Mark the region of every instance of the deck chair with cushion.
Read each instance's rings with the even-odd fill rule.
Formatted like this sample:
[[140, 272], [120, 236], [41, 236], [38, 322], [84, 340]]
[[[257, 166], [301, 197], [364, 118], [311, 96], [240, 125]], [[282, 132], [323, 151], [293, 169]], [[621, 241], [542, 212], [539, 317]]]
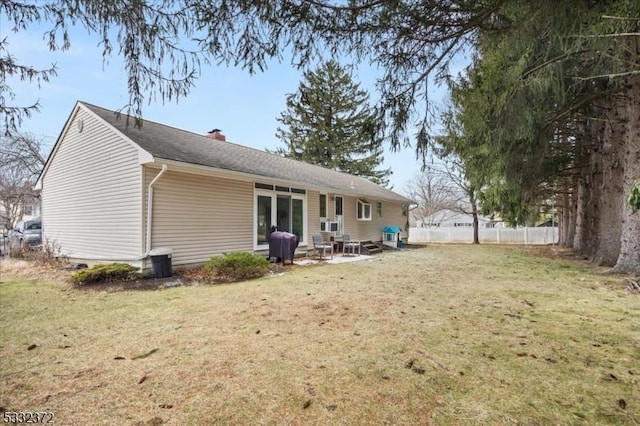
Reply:
[[[360, 242], [352, 240], [351, 239], [349, 234], [343, 234], [343, 257], [348, 255], [353, 256], [361, 254], [360, 249]], [[355, 252], [357, 248], [357, 253]]]
[[313, 256], [319, 254], [321, 260], [326, 257], [327, 252], [331, 253], [331, 258], [333, 258], [333, 244], [330, 242], [323, 242], [321, 235], [312, 235], [313, 247]]

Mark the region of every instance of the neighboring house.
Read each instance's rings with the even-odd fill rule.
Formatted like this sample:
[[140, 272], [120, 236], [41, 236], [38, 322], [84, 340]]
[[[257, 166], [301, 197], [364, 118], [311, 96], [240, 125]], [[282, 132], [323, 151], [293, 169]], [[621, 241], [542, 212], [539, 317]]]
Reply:
[[336, 234], [347, 233], [354, 239], [381, 241], [383, 228], [388, 225], [405, 226], [407, 209], [412, 200], [358, 177], [330, 170], [228, 142], [218, 131], [206, 136], [145, 120], [141, 128], [134, 127], [134, 120], [99, 107], [78, 102], [72, 111], [38, 180], [37, 188], [41, 189], [44, 240], [57, 243], [63, 253], [72, 259], [90, 262], [123, 261], [145, 268], [150, 268], [149, 253], [152, 249], [169, 248], [173, 251], [172, 263], [179, 266], [204, 262], [212, 256], [234, 251], [268, 251], [268, 237], [271, 226], [297, 234], [302, 247], [311, 245], [311, 236], [326, 228], [333, 229]]
[[16, 203], [9, 199], [2, 198], [0, 194], [0, 230], [4, 235], [4, 233], [13, 229], [18, 222], [32, 220], [40, 217], [40, 199], [38, 195], [34, 190], [32, 194], [30, 194], [26, 190], [25, 192], [28, 196], [22, 195], [22, 200]]
[[[9, 199], [0, 197], [0, 254], [4, 254], [9, 251], [9, 238], [12, 231], [22, 222], [28, 221], [36, 219], [40, 216], [40, 200], [35, 191], [32, 197], [23, 197], [29, 199], [16, 203]], [[6, 196], [6, 191], [1, 194]]]
[[[421, 228], [432, 227], [473, 227], [473, 217], [471, 214], [467, 214], [452, 210], [445, 209], [439, 211], [428, 217], [416, 221], [415, 227]], [[478, 223], [480, 228], [485, 228], [502, 227], [502, 222], [493, 220], [489, 218], [479, 215], [478, 218]]]

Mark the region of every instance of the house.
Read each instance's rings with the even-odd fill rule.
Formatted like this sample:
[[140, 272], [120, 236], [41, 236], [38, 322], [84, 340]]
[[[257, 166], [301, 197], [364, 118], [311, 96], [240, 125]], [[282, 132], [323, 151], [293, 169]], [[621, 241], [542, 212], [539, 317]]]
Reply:
[[[461, 212], [448, 209], [443, 209], [427, 217], [417, 220], [416, 221], [415, 227], [421, 228], [432, 227], [473, 227], [473, 216], [470, 214], [466, 214]], [[492, 228], [498, 226], [502, 226], [502, 222], [493, 220], [484, 216], [478, 215], [478, 224], [480, 228]]]
[[13, 229], [18, 222], [36, 219], [40, 216], [40, 201], [38, 191], [34, 191], [31, 185], [25, 183], [19, 186], [7, 187], [0, 185], [0, 234]]
[[22, 183], [18, 185], [3, 185], [4, 181], [0, 185], [0, 255], [3, 255], [9, 251], [10, 239], [11, 231], [19, 227], [20, 223], [40, 218], [40, 203], [39, 194], [33, 190], [33, 184]]
[[78, 101], [73, 109], [36, 184], [41, 191], [44, 239], [55, 243], [63, 254], [77, 261], [94, 262], [127, 262], [145, 269], [150, 268], [149, 252], [159, 248], [171, 248], [173, 266], [197, 264], [222, 253], [236, 251], [267, 252], [270, 227], [299, 235], [300, 247], [311, 246], [311, 236], [325, 230], [339, 234], [348, 233], [352, 239], [381, 241], [381, 229], [388, 225], [405, 226], [407, 208], [412, 201], [401, 195], [356, 176], [330, 170], [228, 142], [218, 130], [202, 135], [146, 120], [141, 127], [134, 126], [133, 118], [122, 116], [113, 111]]

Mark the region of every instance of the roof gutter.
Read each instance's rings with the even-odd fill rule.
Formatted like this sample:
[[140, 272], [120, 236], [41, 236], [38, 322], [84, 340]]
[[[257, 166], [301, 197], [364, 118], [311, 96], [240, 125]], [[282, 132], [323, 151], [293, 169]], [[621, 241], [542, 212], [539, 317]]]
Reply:
[[166, 164], [162, 164], [162, 169], [150, 183], [148, 186], [147, 197], [147, 220], [145, 252], [142, 258], [146, 258], [149, 254], [151, 250], [152, 236], [151, 234], [152, 230], [153, 206], [153, 188], [155, 184], [160, 178], [168, 169], [168, 167]]

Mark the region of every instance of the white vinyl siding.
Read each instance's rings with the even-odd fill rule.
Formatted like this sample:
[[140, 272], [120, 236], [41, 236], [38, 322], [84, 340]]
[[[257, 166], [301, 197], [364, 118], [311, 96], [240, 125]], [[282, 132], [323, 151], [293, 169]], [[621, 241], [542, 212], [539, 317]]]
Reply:
[[[387, 201], [383, 201], [384, 209], [384, 215], [381, 217], [372, 212], [371, 220], [357, 220], [357, 203], [358, 197], [344, 196], [344, 233], [349, 234], [352, 239], [378, 241], [382, 240], [382, 229], [387, 226], [398, 226], [403, 230], [406, 222], [406, 217], [402, 215], [403, 208], [401, 203], [395, 203]], [[374, 207], [377, 200], [366, 200]]]
[[[58, 144], [42, 182], [42, 206], [44, 238], [60, 247], [63, 254], [75, 259], [112, 260], [125, 260], [141, 256], [142, 251], [141, 220], [141, 167], [138, 162], [138, 150], [90, 113], [80, 109]], [[83, 119], [82, 133], [77, 124], [78, 119]]]
[[[308, 228], [307, 239], [308, 240], [307, 244], [310, 245], [312, 235], [320, 235], [320, 209], [319, 192], [313, 191], [307, 191], [307, 224]], [[331, 212], [327, 211], [328, 215]], [[327, 194], [327, 200], [329, 197]]]
[[[253, 183], [244, 181], [231, 180], [218, 177], [174, 171], [170, 169], [155, 182], [153, 191], [152, 248], [164, 247], [172, 249], [172, 265], [184, 265], [201, 263], [216, 255], [237, 251], [253, 251]], [[159, 169], [145, 168], [145, 192], [150, 183], [160, 170]]]
[[[383, 203], [384, 213], [382, 217], [372, 213], [372, 219], [369, 221], [357, 221], [358, 230], [360, 235], [364, 235], [364, 237], [360, 237], [360, 239], [369, 239], [373, 241], [380, 241], [382, 238], [382, 229], [387, 226], [397, 226], [404, 231], [407, 218], [403, 214], [403, 205], [400, 203], [396, 203], [385, 201]], [[375, 205], [375, 201], [372, 200], [372, 205]]]

